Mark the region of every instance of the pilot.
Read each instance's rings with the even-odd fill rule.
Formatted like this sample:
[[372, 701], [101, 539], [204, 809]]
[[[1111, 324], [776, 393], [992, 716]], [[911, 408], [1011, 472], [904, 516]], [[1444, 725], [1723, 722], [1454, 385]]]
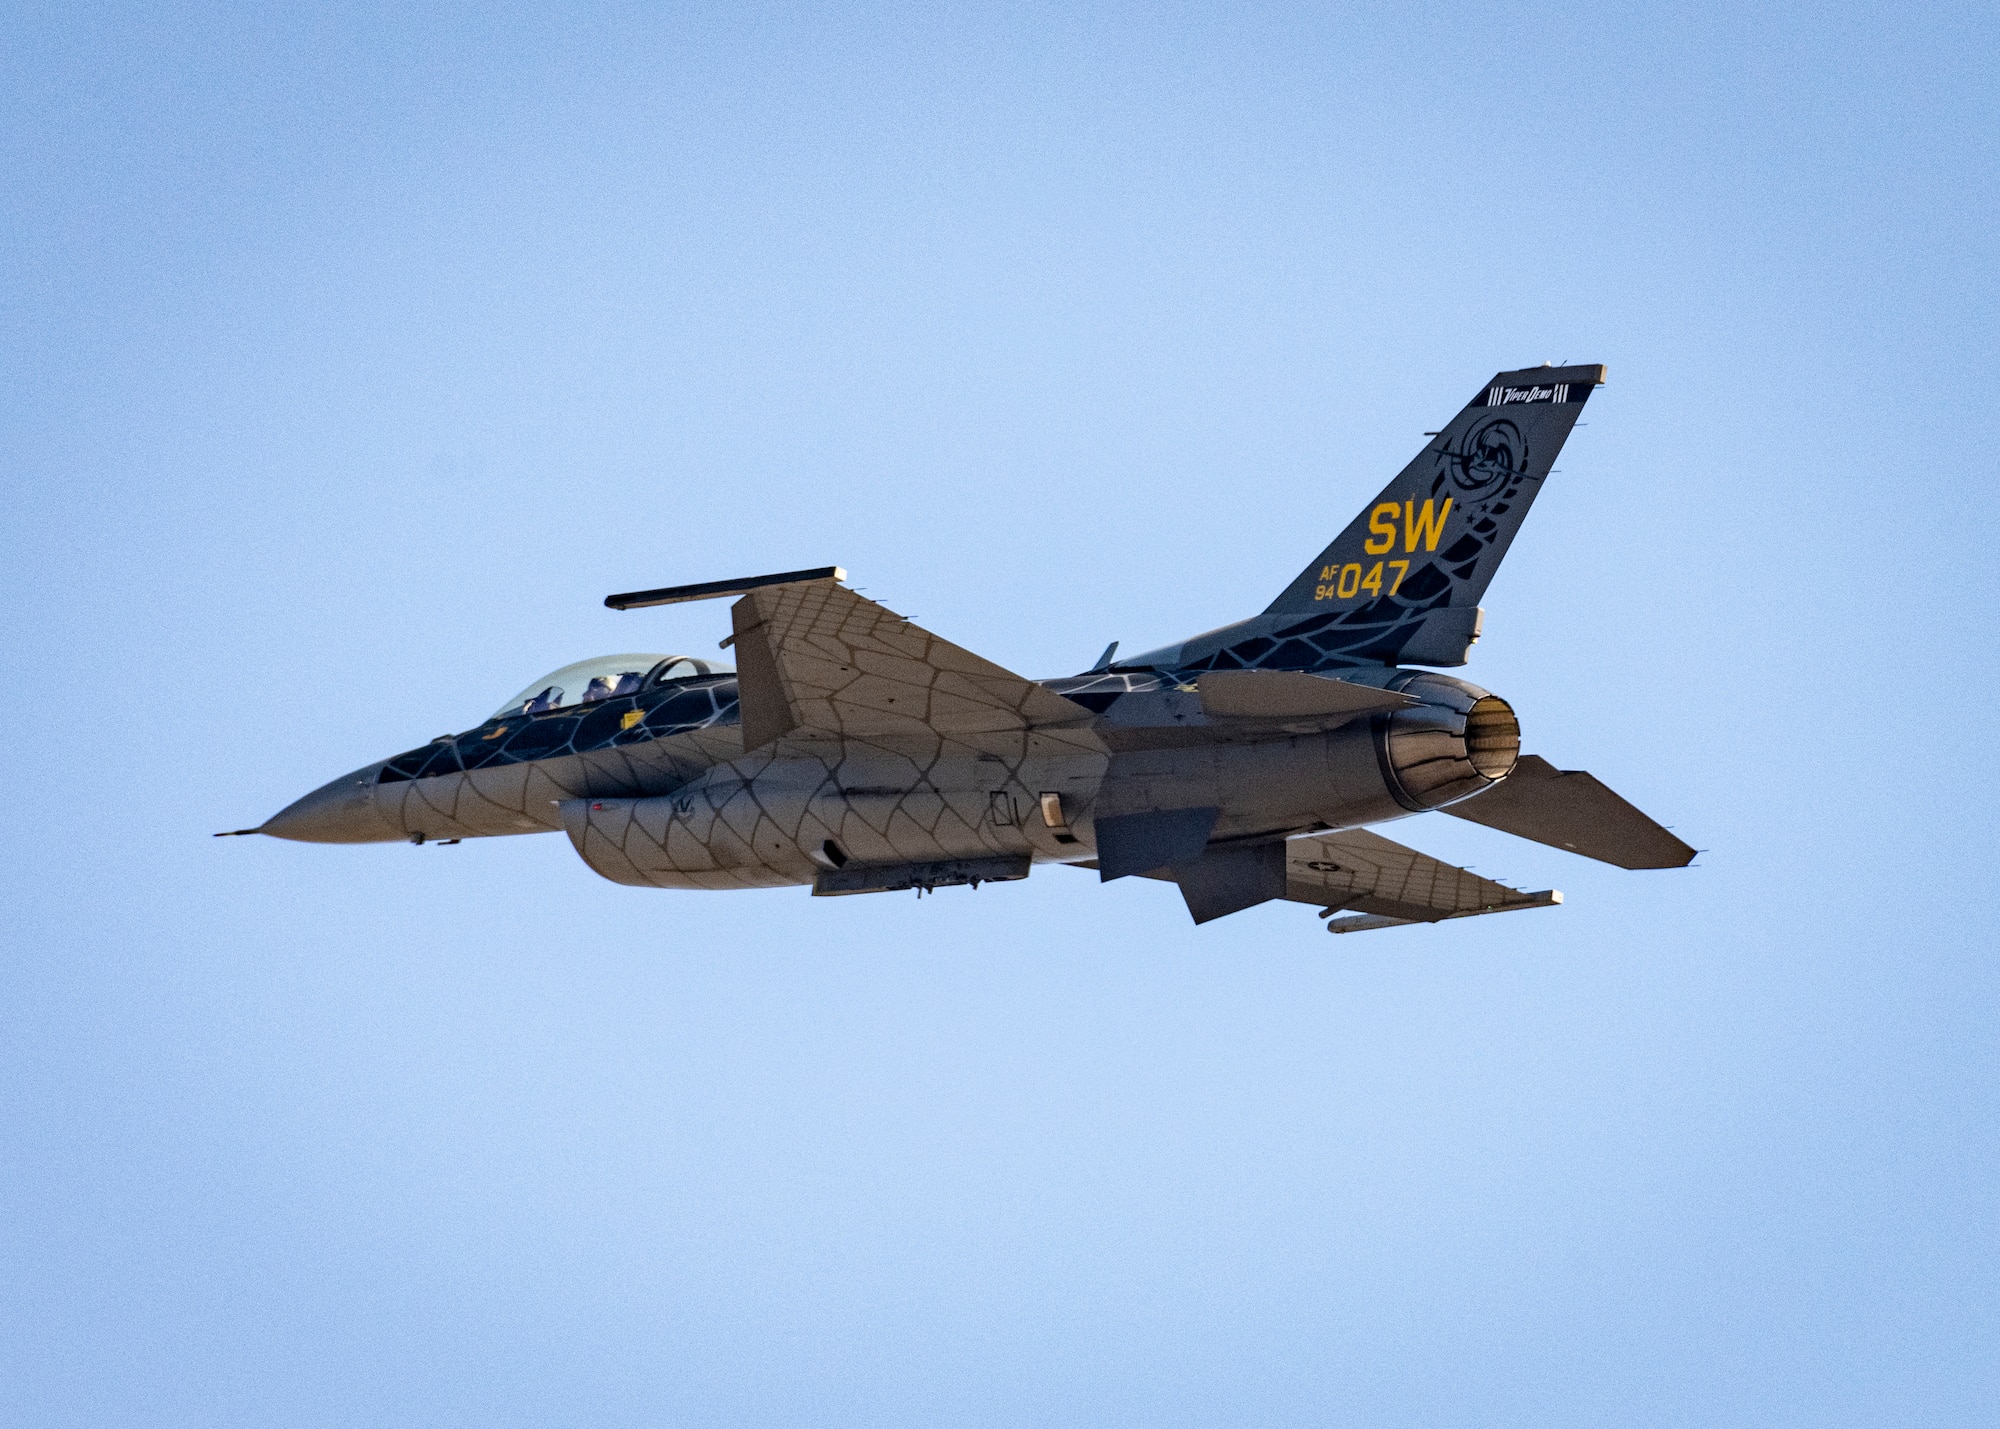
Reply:
[[590, 680], [582, 696], [582, 703], [586, 704], [595, 703], [611, 697], [617, 692], [617, 679], [610, 676], [597, 676]]

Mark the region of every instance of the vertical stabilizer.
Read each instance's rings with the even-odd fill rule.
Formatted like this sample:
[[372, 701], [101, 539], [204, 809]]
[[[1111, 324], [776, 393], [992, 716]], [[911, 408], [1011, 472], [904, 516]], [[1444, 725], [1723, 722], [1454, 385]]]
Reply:
[[1497, 374], [1268, 607], [1271, 613], [1314, 612], [1378, 619], [1406, 609], [1477, 606], [1593, 389], [1604, 380], [1603, 366], [1542, 367]]
[[1461, 665], [1480, 630], [1482, 598], [1592, 391], [1605, 378], [1603, 365], [1528, 368], [1498, 373], [1276, 598], [1262, 615], [1141, 657], [1136, 662], [1188, 669], [1261, 668], [1308, 670], [1365, 664]]

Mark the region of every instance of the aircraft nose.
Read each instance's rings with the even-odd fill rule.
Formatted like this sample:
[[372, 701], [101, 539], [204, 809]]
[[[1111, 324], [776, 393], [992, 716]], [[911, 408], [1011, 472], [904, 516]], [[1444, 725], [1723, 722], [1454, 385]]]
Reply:
[[331, 781], [301, 798], [265, 822], [258, 832], [290, 840], [329, 843], [357, 843], [401, 840], [404, 836], [376, 811], [372, 795], [381, 762]]

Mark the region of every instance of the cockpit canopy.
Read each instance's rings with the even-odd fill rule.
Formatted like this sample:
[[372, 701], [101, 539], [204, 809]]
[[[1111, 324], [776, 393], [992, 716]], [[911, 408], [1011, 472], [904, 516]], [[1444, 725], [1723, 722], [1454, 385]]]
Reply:
[[730, 666], [684, 656], [638, 653], [604, 656], [567, 665], [536, 680], [489, 716], [489, 720], [592, 704], [605, 699], [632, 694], [681, 680], [732, 671]]

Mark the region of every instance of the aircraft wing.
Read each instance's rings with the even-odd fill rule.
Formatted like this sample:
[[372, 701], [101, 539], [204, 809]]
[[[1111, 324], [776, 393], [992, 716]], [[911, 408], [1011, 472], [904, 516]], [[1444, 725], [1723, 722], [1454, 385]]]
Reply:
[[1328, 931], [1338, 934], [1561, 903], [1559, 891], [1521, 892], [1425, 855], [1362, 829], [1293, 838], [1286, 843], [1286, 900], [1321, 904], [1330, 916]]
[[1698, 852], [1586, 772], [1559, 770], [1537, 755], [1521, 757], [1508, 777], [1493, 788], [1441, 810], [1453, 816], [1628, 869], [1678, 868], [1688, 865]]
[[1088, 728], [1096, 717], [1083, 706], [955, 645], [829, 579], [807, 579], [750, 590], [731, 607], [746, 752], [779, 739], [939, 737], [978, 747], [995, 740], [1017, 748], [1028, 731], [1097, 752], [1104, 746]]

